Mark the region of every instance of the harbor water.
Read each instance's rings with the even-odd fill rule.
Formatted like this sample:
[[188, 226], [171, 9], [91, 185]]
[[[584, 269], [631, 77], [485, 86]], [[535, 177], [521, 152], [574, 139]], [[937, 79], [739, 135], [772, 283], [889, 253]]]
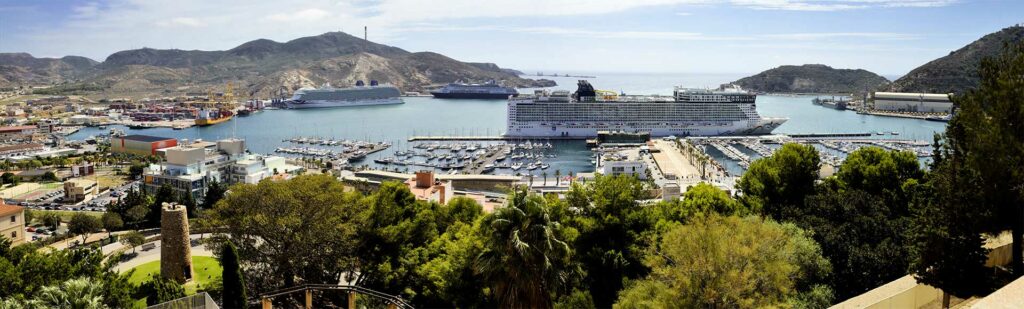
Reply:
[[[369, 155], [366, 160], [354, 164], [380, 168], [373, 160], [393, 156], [394, 152], [413, 150], [416, 143], [407, 142], [408, 137], [428, 135], [469, 136], [492, 136], [502, 134], [506, 125], [506, 102], [501, 100], [441, 99], [426, 97], [405, 97], [405, 104], [307, 110], [268, 110], [245, 117], [238, 117], [218, 125], [175, 130], [168, 128], [134, 129], [122, 128], [129, 134], [142, 134], [193, 140], [197, 139], [210, 140], [233, 137], [244, 138], [251, 152], [271, 154], [279, 147], [298, 146], [283, 141], [298, 136], [390, 142], [393, 146], [387, 150]], [[755, 103], [761, 116], [790, 118], [774, 132], [788, 134], [811, 133], [850, 133], [887, 132], [885, 136], [872, 136], [872, 138], [892, 138], [926, 140], [930, 141], [934, 133], [943, 131], [946, 123], [912, 119], [864, 115], [849, 111], [840, 111], [810, 104], [814, 96], [782, 96], [760, 95]], [[673, 86], [712, 87], [734, 80], [743, 75], [670, 75], [612, 74], [606, 73], [589, 80], [597, 88], [632, 94], [671, 94]], [[549, 142], [555, 147], [544, 161], [551, 166], [547, 171], [535, 170], [530, 172], [538, 175], [543, 172], [553, 176], [556, 170], [563, 174], [593, 171], [590, 152], [583, 141], [552, 141], [535, 141]], [[83, 139], [108, 133], [97, 128], [86, 128], [70, 136], [69, 139]], [[576, 79], [544, 77], [558, 82], [556, 89], [575, 90]], [[498, 169], [495, 173], [511, 173], [511, 171]], [[532, 89], [520, 89], [522, 94]], [[415, 166], [401, 169], [416, 170]], [[494, 142], [478, 142], [484, 145]]]

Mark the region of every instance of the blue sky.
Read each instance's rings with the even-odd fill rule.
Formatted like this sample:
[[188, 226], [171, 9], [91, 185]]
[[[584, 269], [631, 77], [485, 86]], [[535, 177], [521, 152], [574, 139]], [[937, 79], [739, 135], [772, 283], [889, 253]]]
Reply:
[[128, 0], [102, 1], [0, 1], [0, 52], [25, 52], [48, 57], [83, 55], [100, 61], [114, 51], [144, 47], [213, 50], [227, 49], [258, 37], [281, 41], [338, 30], [362, 36], [362, 26], [369, 26], [371, 40], [413, 51], [435, 51], [463, 61], [483, 61], [529, 71], [570, 72], [753, 73], [784, 64], [820, 63], [842, 68], [862, 68], [884, 75], [899, 75], [987, 34], [1024, 21], [1024, 0], [535, 0], [440, 0], [360, 0], [216, 1], [194, 0], [160, 1]]

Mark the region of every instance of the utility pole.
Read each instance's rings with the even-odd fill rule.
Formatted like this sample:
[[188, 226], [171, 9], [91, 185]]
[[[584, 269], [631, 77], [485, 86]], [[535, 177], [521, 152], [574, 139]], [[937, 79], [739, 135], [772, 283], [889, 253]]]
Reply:
[[368, 41], [367, 30], [367, 26], [364, 26], [364, 40]]

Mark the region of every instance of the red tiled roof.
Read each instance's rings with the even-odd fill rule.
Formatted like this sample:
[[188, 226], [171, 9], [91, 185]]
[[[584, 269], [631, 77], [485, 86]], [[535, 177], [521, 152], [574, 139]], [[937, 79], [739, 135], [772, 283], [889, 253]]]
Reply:
[[0, 126], [0, 133], [13, 132], [19, 132], [28, 129], [37, 129], [37, 127], [35, 126]]
[[0, 204], [0, 216], [4, 216], [17, 213], [21, 213], [23, 211], [24, 207], [12, 205]]

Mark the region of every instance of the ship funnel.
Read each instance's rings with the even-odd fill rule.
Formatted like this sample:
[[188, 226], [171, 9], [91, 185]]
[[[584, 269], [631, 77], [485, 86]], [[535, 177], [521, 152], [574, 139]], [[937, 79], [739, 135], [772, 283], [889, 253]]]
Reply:
[[364, 82], [361, 80], [357, 80], [355, 85], [358, 86], [365, 86]]
[[370, 86], [378, 86], [378, 81], [374, 80], [371, 80], [370, 82]]

